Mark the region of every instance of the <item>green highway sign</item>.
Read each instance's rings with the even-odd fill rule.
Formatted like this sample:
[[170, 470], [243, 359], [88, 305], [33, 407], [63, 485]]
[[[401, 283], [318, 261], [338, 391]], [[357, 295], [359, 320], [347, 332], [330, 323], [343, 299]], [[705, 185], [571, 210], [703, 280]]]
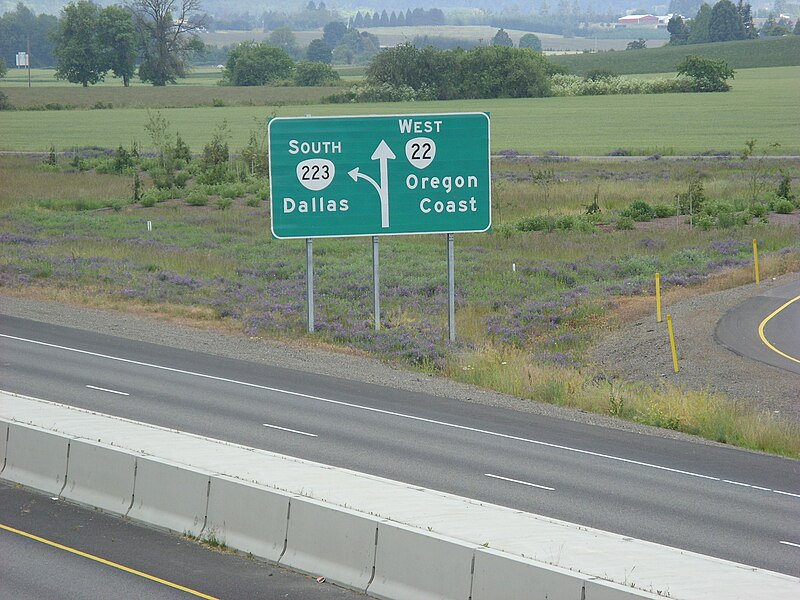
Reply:
[[489, 116], [484, 113], [433, 114], [286, 118], [271, 119], [268, 127], [272, 234], [278, 239], [467, 232], [487, 231], [491, 225], [490, 138]]

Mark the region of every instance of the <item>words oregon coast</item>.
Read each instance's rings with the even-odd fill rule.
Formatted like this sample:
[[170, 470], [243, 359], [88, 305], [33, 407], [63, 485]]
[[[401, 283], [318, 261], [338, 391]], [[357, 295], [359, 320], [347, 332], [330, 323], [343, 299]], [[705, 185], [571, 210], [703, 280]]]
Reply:
[[269, 143], [272, 231], [275, 238], [300, 238], [486, 231], [491, 226], [489, 117], [484, 113], [453, 113], [445, 114], [336, 117], [275, 118], [269, 122]]

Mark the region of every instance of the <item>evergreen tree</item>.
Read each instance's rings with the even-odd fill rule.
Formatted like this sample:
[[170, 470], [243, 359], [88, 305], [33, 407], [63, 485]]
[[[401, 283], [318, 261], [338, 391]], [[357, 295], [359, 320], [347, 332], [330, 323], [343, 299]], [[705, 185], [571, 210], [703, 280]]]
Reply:
[[745, 39], [754, 39], [758, 37], [757, 31], [753, 21], [752, 10], [750, 3], [746, 3], [742, 0], [739, 0], [737, 10], [744, 33]]
[[696, 17], [689, 23], [689, 31], [688, 44], [708, 43], [710, 41], [709, 34], [709, 26], [711, 14], [711, 8], [707, 3], [703, 3], [698, 11]]
[[492, 45], [495, 46], [513, 47], [513, 42], [507, 32], [501, 27], [496, 33], [492, 41]]
[[385, 8], [383, 10], [380, 17], [380, 22], [379, 22], [381, 27], [388, 27], [389, 25], [389, 17], [387, 12]]
[[745, 35], [741, 20], [735, 5], [729, 0], [721, 0], [716, 3], [712, 9], [709, 24], [709, 40], [712, 42], [720, 42], [744, 39]]
[[670, 45], [683, 45], [688, 42], [689, 30], [687, 26], [680, 15], [675, 14], [670, 19], [668, 23], [667, 29], [670, 34]]

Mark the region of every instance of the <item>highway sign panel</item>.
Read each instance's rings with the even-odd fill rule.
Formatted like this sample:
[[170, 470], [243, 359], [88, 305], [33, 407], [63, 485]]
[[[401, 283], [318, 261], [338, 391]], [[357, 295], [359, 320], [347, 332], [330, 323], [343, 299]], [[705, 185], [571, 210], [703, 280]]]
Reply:
[[448, 113], [436, 114], [283, 118], [272, 119], [268, 125], [272, 233], [278, 239], [467, 232], [487, 231], [491, 225], [490, 137], [489, 116], [484, 113]]

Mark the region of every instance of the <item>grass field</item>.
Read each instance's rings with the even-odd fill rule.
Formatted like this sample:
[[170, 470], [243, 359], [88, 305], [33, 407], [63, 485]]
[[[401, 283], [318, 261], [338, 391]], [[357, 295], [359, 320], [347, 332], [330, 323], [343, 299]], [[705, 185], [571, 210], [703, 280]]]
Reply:
[[[492, 118], [492, 151], [512, 149], [521, 153], [539, 154], [550, 151], [573, 155], [603, 155], [621, 147], [637, 154], [694, 154], [711, 150], [741, 152], [747, 139], [757, 139], [762, 150], [775, 141], [781, 145], [772, 154], [800, 155], [800, 112], [796, 109], [800, 92], [800, 66], [737, 71], [731, 92], [724, 93], [483, 100], [432, 102], [331, 105], [325, 104], [301, 105], [232, 106], [162, 109], [162, 114], [195, 152], [208, 142], [214, 128], [225, 119], [232, 132], [231, 147], [236, 150], [244, 146], [252, 129], [262, 127], [269, 114], [283, 116], [488, 111]], [[58, 151], [91, 145], [113, 148], [137, 141], [146, 149], [150, 141], [143, 127], [148, 119], [147, 110], [118, 108], [102, 110], [64, 111], [0, 111], [0, 151], [46, 151], [52, 144]], [[185, 97], [196, 92], [201, 98], [220, 97], [225, 88], [186, 88], [146, 89]], [[280, 88], [265, 88], [245, 93], [280, 93]], [[99, 90], [69, 89], [68, 93], [90, 92]], [[301, 90], [309, 98], [321, 92]], [[114, 95], [107, 101], [118, 106]], [[287, 94], [294, 93], [291, 88], [284, 88]], [[136, 91], [119, 89], [117, 93]]]
[[768, 38], [752, 40], [655, 48], [654, 44], [648, 43], [649, 49], [616, 53], [610, 52], [554, 56], [550, 57], [553, 62], [568, 67], [571, 73], [582, 75], [593, 69], [608, 69], [619, 74], [630, 74], [664, 72], [676, 72], [676, 66], [689, 55], [698, 55], [709, 58], [724, 59], [733, 69], [743, 69], [800, 65], [800, 36], [786, 36], [778, 38]]

